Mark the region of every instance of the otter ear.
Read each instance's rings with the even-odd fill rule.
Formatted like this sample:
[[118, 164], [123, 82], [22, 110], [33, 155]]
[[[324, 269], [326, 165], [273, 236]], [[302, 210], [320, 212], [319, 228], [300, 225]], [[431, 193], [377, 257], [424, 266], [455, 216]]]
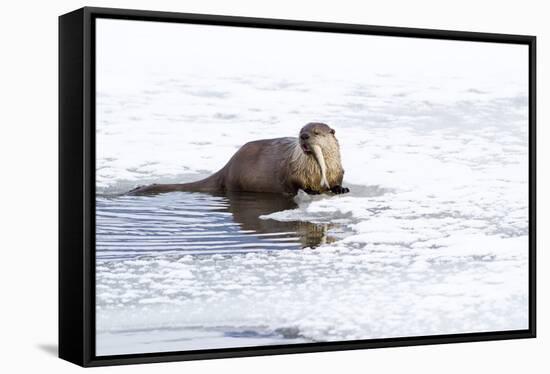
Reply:
[[335, 130], [333, 129], [331, 129], [330, 132], [331, 134], [335, 134]]

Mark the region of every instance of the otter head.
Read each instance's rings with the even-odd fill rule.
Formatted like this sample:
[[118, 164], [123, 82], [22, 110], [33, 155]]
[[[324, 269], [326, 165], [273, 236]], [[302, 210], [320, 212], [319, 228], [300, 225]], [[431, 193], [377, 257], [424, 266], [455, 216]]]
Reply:
[[314, 146], [316, 145], [322, 148], [329, 146], [337, 145], [337, 141], [335, 135], [335, 130], [323, 123], [309, 123], [300, 129], [299, 140], [300, 146], [304, 153], [310, 155], [314, 155]]
[[339, 150], [338, 142], [335, 136], [335, 130], [323, 123], [309, 123], [300, 130], [299, 139], [300, 148], [306, 155], [314, 157], [321, 171], [321, 185], [327, 189], [331, 188], [326, 178], [327, 172], [325, 157], [331, 157], [337, 154], [339, 159], [338, 148]]

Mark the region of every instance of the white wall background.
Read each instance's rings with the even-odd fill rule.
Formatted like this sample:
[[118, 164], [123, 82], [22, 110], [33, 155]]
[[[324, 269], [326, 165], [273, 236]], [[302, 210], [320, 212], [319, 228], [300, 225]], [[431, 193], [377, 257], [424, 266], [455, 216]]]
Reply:
[[0, 371], [8, 373], [38, 371], [63, 373], [76, 371], [77, 367], [56, 358], [57, 332], [57, 16], [85, 5], [308, 20], [538, 35], [538, 201], [539, 337], [535, 340], [523, 340], [309, 354], [104, 368], [93, 370], [100, 373], [182, 372], [194, 373], [241, 372], [315, 372], [324, 373], [345, 372], [423, 373], [540, 372], [548, 365], [547, 352], [550, 348], [550, 328], [545, 317], [550, 311], [547, 287], [550, 258], [544, 251], [549, 238], [547, 227], [550, 223], [550, 203], [543, 191], [550, 189], [550, 169], [544, 166], [550, 159], [550, 148], [544, 146], [550, 139], [549, 120], [550, 81], [545, 66], [550, 66], [550, 26], [547, 19], [548, 12], [543, 1], [469, 0], [447, 2], [426, 0], [346, 1], [281, 0], [275, 1], [233, 0], [155, 0], [127, 0], [94, 1], [8, 2], [3, 5], [0, 24], [0, 90], [1, 98], [0, 167], [2, 178], [0, 185], [0, 246], [2, 253], [0, 264], [0, 354]]

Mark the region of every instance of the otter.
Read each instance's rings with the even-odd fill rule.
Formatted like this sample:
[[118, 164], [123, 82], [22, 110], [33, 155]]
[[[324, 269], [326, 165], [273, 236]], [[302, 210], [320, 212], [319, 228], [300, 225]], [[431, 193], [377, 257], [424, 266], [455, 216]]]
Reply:
[[153, 194], [177, 191], [200, 192], [253, 192], [280, 193], [293, 196], [297, 194], [300, 189], [309, 194], [318, 194], [330, 191], [336, 194], [346, 193], [350, 190], [342, 186], [344, 171], [341, 164], [339, 145], [334, 129], [323, 123], [309, 123], [300, 130], [298, 138], [288, 137], [253, 141], [245, 144], [236, 152], [223, 168], [212, 175], [200, 181], [182, 184], [156, 184], [138, 187], [130, 191], [131, 195]]

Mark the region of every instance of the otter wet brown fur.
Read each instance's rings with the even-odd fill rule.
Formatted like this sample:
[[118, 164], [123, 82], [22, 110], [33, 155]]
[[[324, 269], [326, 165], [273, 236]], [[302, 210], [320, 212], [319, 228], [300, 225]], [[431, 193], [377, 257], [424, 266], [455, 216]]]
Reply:
[[298, 138], [288, 137], [253, 141], [245, 144], [239, 149], [222, 169], [207, 178], [196, 182], [181, 184], [156, 184], [135, 188], [129, 194], [152, 194], [176, 191], [205, 192], [214, 192], [233, 191], [279, 193], [295, 195], [300, 189], [310, 194], [317, 194], [330, 191], [337, 194], [349, 192], [349, 189], [341, 186], [344, 173], [341, 163], [339, 146], [334, 129], [323, 123], [309, 123], [301, 129]]

